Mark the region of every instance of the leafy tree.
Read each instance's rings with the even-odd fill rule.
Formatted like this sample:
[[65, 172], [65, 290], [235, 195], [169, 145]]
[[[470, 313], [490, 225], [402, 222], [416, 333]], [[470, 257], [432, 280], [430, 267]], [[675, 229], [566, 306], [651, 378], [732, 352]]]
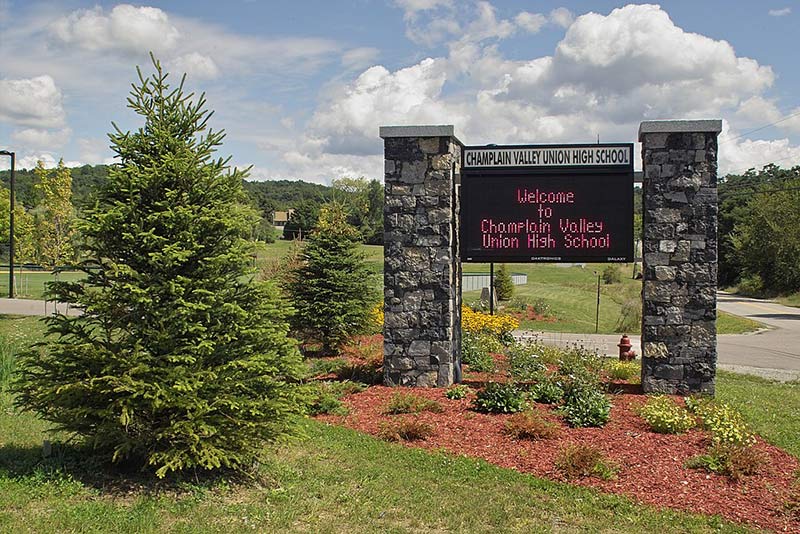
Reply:
[[729, 175], [722, 179], [718, 186], [719, 202], [719, 283], [723, 286], [739, 285], [743, 278], [766, 275], [767, 290], [778, 291], [778, 287], [772, 287], [776, 281], [772, 281], [772, 275], [767, 273], [774, 258], [757, 258], [756, 249], [771, 254], [790, 246], [791, 240], [784, 240], [792, 235], [792, 228], [787, 226], [788, 220], [776, 221], [767, 213], [762, 213], [762, 223], [769, 220], [778, 226], [768, 229], [762, 228], [766, 243], [759, 244], [751, 240], [747, 246], [742, 242], [743, 234], [746, 230], [751, 237], [759, 231], [753, 226], [758, 224], [754, 212], [766, 209], [768, 204], [773, 198], [770, 193], [759, 194], [759, 191], [775, 192], [776, 208], [787, 198], [781, 190], [786, 188], [800, 177], [800, 167], [782, 169], [771, 163], [758, 171], [752, 169], [741, 175]]
[[[14, 216], [15, 222], [15, 263], [30, 263], [34, 262], [36, 253], [35, 246], [34, 227], [33, 218], [20, 203], [15, 202]], [[10, 209], [10, 196], [9, 191], [0, 185], [0, 242], [6, 244], [10, 244], [10, 219], [8, 216]]]
[[509, 300], [512, 298], [514, 290], [513, 281], [511, 276], [507, 269], [506, 264], [501, 264], [495, 273], [494, 282], [496, 295], [498, 300]]
[[758, 277], [767, 293], [800, 291], [800, 167], [797, 167], [795, 178], [783, 180], [778, 188], [774, 183], [762, 186], [759, 193], [753, 194], [747, 205], [748, 211], [735, 226], [731, 238], [731, 242], [744, 268], [744, 274]]
[[115, 131], [109, 136], [120, 163], [110, 168], [107, 185], [98, 193], [98, 206], [87, 211], [81, 227], [85, 237], [85, 281], [52, 283], [50, 296], [83, 309], [81, 317], [56, 316], [48, 320], [48, 336], [42, 346], [22, 357], [17, 387], [18, 403], [66, 431], [75, 432], [114, 461], [134, 461], [155, 468], [157, 476], [189, 468], [248, 468], [263, 452], [265, 442], [274, 442], [290, 431], [305, 405], [301, 359], [295, 342], [288, 337], [287, 310], [272, 284], [252, 282], [251, 244], [244, 239], [256, 218], [250, 208], [243, 206], [242, 171], [228, 169], [227, 160], [214, 156], [225, 134], [208, 129], [204, 96], [184, 95], [183, 83], [172, 89], [158, 61], [154, 59], [155, 73], [146, 78], [141, 74], [128, 99], [129, 107], [144, 119], [144, 126], [134, 132]]
[[350, 336], [363, 330], [369, 319], [369, 311], [377, 299], [375, 292], [374, 277], [366, 265], [364, 252], [359, 248], [359, 235], [357, 230], [347, 223], [346, 212], [340, 204], [330, 203], [322, 207], [316, 229], [311, 235], [301, 254], [301, 263], [289, 279], [288, 289], [298, 313], [295, 317], [295, 326], [301, 331], [310, 335], [312, 339], [322, 342], [324, 353], [332, 353]]
[[37, 256], [42, 265], [50, 268], [74, 261], [74, 253], [72, 241], [74, 236], [74, 209], [71, 202], [72, 192], [72, 181], [70, 171], [61, 159], [58, 164], [57, 168], [52, 171], [45, 169], [43, 163], [39, 161], [35, 170], [38, 180], [34, 187], [41, 200], [34, 213], [36, 240], [38, 251]]

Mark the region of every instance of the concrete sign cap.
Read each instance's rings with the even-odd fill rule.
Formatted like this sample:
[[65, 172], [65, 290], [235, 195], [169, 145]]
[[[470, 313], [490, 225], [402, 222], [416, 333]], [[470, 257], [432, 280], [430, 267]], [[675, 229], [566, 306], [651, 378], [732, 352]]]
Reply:
[[702, 120], [667, 120], [645, 121], [640, 124], [638, 140], [642, 141], [643, 134], [656, 133], [684, 133], [688, 132], [699, 133], [720, 133], [722, 129], [722, 121], [719, 119], [706, 119]]

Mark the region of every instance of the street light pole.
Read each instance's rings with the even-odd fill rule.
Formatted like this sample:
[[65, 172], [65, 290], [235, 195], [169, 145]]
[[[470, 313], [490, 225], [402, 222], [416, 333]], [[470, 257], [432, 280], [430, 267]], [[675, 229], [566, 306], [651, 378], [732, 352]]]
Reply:
[[15, 248], [14, 227], [15, 193], [14, 195], [15, 183], [15, 152], [10, 152], [3, 149], [0, 154], [10, 156], [11, 163], [10, 176], [10, 202], [9, 227], [10, 237], [9, 260], [9, 298], [14, 298], [14, 252]]

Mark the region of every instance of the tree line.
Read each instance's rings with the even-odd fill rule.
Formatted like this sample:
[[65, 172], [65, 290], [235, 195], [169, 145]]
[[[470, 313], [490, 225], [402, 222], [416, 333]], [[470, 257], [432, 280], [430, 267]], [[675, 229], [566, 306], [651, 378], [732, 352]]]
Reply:
[[[76, 222], [84, 212], [94, 206], [103, 187], [108, 183], [111, 167], [107, 165], [87, 165], [69, 168], [61, 160], [55, 169], [46, 169], [41, 161], [36, 168], [17, 170], [15, 177], [15, 261], [22, 263], [50, 267], [72, 263], [80, 259], [75, 255], [81, 235]], [[315, 228], [323, 205], [332, 201], [340, 203], [346, 209], [348, 223], [357, 229], [359, 241], [370, 244], [383, 244], [383, 184], [374, 179], [344, 177], [333, 180], [330, 186], [297, 180], [242, 180], [246, 203], [255, 210], [258, 218], [251, 230], [251, 239], [270, 242], [280, 239], [295, 239], [307, 237]], [[0, 213], [8, 213], [10, 209], [9, 187], [10, 171], [1, 171], [0, 177]], [[7, 244], [2, 255], [6, 257], [9, 239], [9, 220], [7, 216], [0, 216], [0, 243]], [[277, 211], [286, 211], [293, 210], [291, 218], [282, 230], [273, 226], [273, 214]]]

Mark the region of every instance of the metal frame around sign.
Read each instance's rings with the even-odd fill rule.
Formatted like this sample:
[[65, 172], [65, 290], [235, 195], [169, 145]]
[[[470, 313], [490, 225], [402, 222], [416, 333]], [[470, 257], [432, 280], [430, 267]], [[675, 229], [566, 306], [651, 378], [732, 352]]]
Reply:
[[[552, 145], [533, 144], [521, 145], [494, 145], [466, 146], [462, 149], [460, 200], [461, 216], [460, 232], [461, 256], [462, 262], [483, 263], [571, 263], [575, 262], [608, 263], [629, 263], [634, 260], [633, 241], [633, 186], [634, 178], [633, 163], [634, 147], [633, 143], [603, 143], [601, 144], [574, 144]], [[624, 256], [606, 257], [591, 255], [549, 256], [545, 255], [535, 256], [510, 255], [506, 257], [498, 254], [487, 255], [466, 250], [465, 225], [467, 207], [464, 201], [465, 191], [469, 191], [470, 180], [478, 178], [488, 178], [504, 176], [535, 176], [540, 175], [559, 176], [604, 175], [627, 175], [630, 186], [627, 201], [631, 214], [630, 245]], [[562, 165], [472, 166], [466, 166], [466, 160], [468, 151], [546, 149], [625, 148], [629, 151], [629, 162], [622, 164]], [[611, 209], [621, 209], [625, 206], [614, 205]]]

